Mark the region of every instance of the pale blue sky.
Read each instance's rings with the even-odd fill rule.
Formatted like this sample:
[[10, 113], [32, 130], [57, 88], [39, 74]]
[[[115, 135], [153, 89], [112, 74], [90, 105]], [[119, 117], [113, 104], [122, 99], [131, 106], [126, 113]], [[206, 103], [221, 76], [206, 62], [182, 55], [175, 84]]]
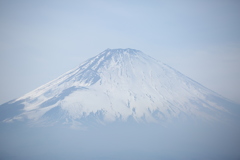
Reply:
[[161, 61], [169, 65], [214, 91], [240, 104], [240, 1], [234, 0], [206, 0], [192, 1], [150, 0], [146, 1], [136, 0], [123, 0], [119, 1], [109, 0], [82, 0], [78, 1], [70, 0], [43, 0], [39, 1], [25, 0], [0, 0], [0, 104], [20, 96], [55, 78], [78, 65], [82, 62], [108, 48], [132, 48], [140, 50], [156, 59]]

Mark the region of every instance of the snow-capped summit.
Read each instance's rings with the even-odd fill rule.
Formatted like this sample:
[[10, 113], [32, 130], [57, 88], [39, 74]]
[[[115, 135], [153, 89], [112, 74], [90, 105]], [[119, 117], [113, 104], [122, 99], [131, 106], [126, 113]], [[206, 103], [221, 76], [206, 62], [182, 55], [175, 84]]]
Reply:
[[195, 118], [204, 120], [217, 121], [235, 115], [232, 111], [235, 105], [217, 94], [194, 81], [172, 68], [146, 55], [138, 50], [128, 48], [126, 49], [107, 49], [96, 56], [86, 61], [76, 68], [66, 73], [54, 80], [38, 88], [15, 100], [9, 102], [0, 106], [0, 120], [7, 122], [18, 120], [29, 120], [35, 122], [57, 122], [66, 123], [76, 121], [81, 122], [89, 119], [100, 122], [126, 121], [130, 119], [139, 122], [158, 122], [171, 121], [175, 119]]

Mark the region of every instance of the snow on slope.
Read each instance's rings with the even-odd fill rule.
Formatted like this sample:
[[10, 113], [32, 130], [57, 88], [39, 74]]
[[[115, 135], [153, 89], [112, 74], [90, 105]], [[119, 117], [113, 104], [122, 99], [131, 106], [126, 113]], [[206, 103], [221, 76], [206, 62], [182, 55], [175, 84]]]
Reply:
[[54, 80], [17, 99], [11, 103], [21, 102], [24, 106], [22, 113], [13, 117], [10, 117], [4, 121], [28, 119], [35, 121], [40, 121], [44, 119], [51, 119], [56, 122], [59, 121], [80, 120], [88, 117], [92, 117], [103, 122], [110, 122], [118, 120], [125, 121], [131, 117], [138, 122], [145, 121], [149, 122], [168, 121], [176, 118], [193, 117], [208, 120], [219, 120], [218, 115], [228, 112], [225, 106], [221, 105], [215, 101], [210, 97], [216, 97], [220, 99], [223, 98], [170, 67], [146, 55], [140, 51], [132, 49], [107, 49], [98, 55], [90, 59], [83, 63], [78, 67], [66, 73]]

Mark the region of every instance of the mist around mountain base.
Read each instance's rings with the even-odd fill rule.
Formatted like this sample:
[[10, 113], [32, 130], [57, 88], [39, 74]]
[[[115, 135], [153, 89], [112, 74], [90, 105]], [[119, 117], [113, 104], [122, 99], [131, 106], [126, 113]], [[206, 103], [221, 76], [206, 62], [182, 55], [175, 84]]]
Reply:
[[4, 123], [0, 123], [0, 159], [15, 160], [49, 160], [54, 159], [65, 160], [69, 159], [74, 160], [135, 160], [206, 160], [238, 160], [240, 156], [240, 130], [236, 127], [214, 123], [196, 122], [182, 122], [169, 124], [164, 126], [159, 124], [139, 123], [132, 122], [130, 123], [116, 122], [105, 125], [101, 124], [75, 129], [62, 125], [43, 127], [30, 126], [20, 122], [8, 124]]

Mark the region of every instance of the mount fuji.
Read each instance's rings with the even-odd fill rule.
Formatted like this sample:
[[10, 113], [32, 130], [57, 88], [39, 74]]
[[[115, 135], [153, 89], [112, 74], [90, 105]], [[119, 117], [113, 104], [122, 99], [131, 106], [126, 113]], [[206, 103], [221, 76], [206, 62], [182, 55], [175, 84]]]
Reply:
[[75, 160], [83, 159], [94, 160], [169, 160], [240, 160], [240, 154], [240, 116], [239, 105], [232, 102], [203, 86], [165, 64], [152, 58], [137, 50], [131, 49], [108, 49], [52, 81], [10, 102], [0, 105], [0, 159], [17, 160], [21, 159], [28, 160], [50, 160], [55, 159], [64, 160], [68, 159]]
[[107, 49], [96, 56], [84, 62], [79, 66], [73, 69], [52, 81], [32, 91], [21, 97], [6, 103], [0, 106], [0, 120], [3, 122], [26, 121], [35, 124], [52, 125], [56, 123], [69, 124], [82, 124], [90, 122], [102, 123], [104, 124], [117, 121], [132, 121], [140, 123], [160, 123], [171, 122], [176, 120], [197, 119], [205, 121], [219, 121], [226, 122], [232, 119], [239, 118], [239, 106], [208, 89], [191, 79], [165, 64], [150, 57], [138, 50], [129, 49]]

